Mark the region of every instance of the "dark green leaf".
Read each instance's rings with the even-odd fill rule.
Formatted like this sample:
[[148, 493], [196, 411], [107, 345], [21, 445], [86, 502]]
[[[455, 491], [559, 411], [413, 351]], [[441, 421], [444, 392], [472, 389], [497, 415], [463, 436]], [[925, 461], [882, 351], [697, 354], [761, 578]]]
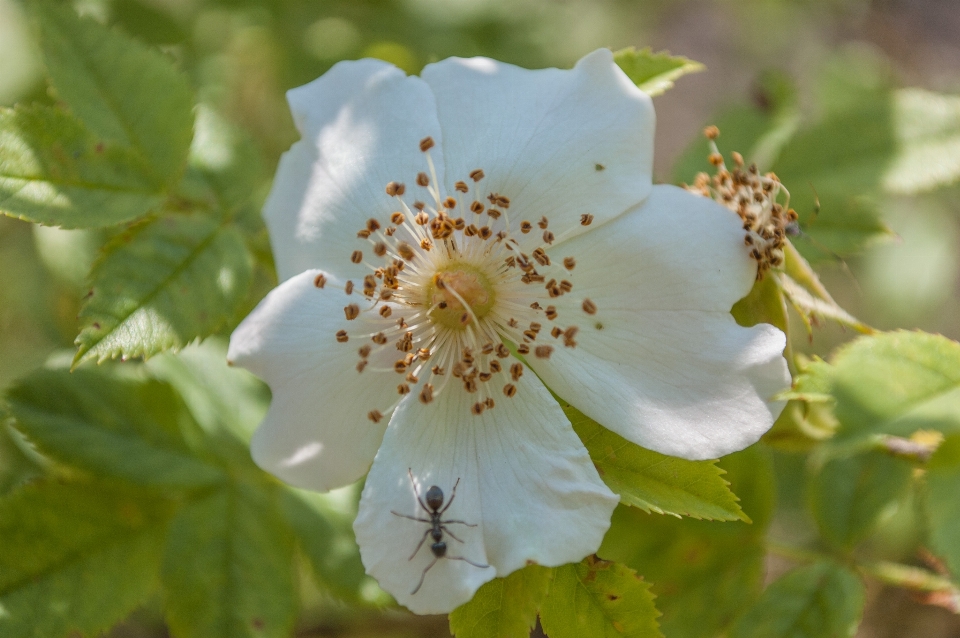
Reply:
[[606, 429], [571, 406], [565, 405], [564, 410], [584, 444], [605, 483], [621, 497], [621, 502], [652, 512], [713, 520], [734, 520], [746, 518], [728, 484], [723, 478], [723, 470], [716, 466], [716, 461], [690, 461], [668, 456], [642, 448]]
[[554, 569], [554, 576], [548, 594], [541, 607], [541, 622], [545, 632], [552, 638], [617, 637], [622, 636], [636, 638], [663, 638], [656, 619], [660, 615], [655, 606], [650, 587], [635, 571], [622, 565], [590, 556], [580, 563], [560, 566]]
[[174, 390], [165, 383], [105, 370], [80, 369], [71, 374], [67, 369], [42, 369], [19, 381], [8, 393], [9, 405], [18, 427], [45, 454], [59, 461], [103, 475], [125, 479], [146, 486], [182, 488], [193, 488], [212, 484], [226, 479], [222, 470], [195, 457], [189, 444], [200, 434]]
[[116, 238], [106, 249], [103, 257], [92, 271], [93, 291], [80, 313], [83, 327], [76, 341], [78, 348], [75, 363], [91, 360], [101, 361], [118, 356], [128, 357], [149, 356], [168, 349], [180, 349], [195, 339], [208, 336], [232, 319], [246, 295], [251, 281], [251, 261], [241, 236], [234, 228], [198, 215], [171, 215], [143, 224]]
[[48, 71], [57, 94], [92, 131], [105, 138], [116, 141], [142, 154], [159, 180], [170, 183], [179, 178], [185, 164], [193, 132], [193, 96], [187, 81], [164, 56], [123, 35], [86, 18], [79, 18], [71, 8], [41, 1], [35, 5], [41, 26], [41, 44]]
[[389, 603], [391, 598], [377, 586], [376, 581], [365, 574], [351, 524], [356, 516], [356, 497], [345, 499], [342, 493], [336, 496], [300, 490], [290, 489], [284, 492], [282, 504], [284, 514], [300, 545], [310, 562], [319, 583], [340, 598], [355, 603], [382, 605]]
[[105, 630], [123, 618], [147, 598], [155, 587], [169, 505], [155, 496], [145, 499], [135, 493], [103, 483], [62, 484], [50, 482], [30, 486], [0, 501], [0, 629], [3, 638], [59, 638], [74, 630], [89, 635]]
[[829, 562], [821, 562], [794, 569], [769, 586], [759, 601], [742, 616], [731, 631], [730, 638], [852, 638], [856, 633], [865, 601], [865, 590], [860, 578], [842, 566]]
[[140, 217], [159, 205], [162, 200], [161, 186], [152, 179], [140, 155], [109, 141], [98, 140], [75, 118], [61, 109], [39, 106], [0, 109], [0, 212], [32, 222], [69, 228], [89, 228], [113, 225]]
[[652, 583], [658, 609], [663, 613], [660, 624], [665, 636], [713, 636], [721, 633], [744, 607], [759, 594], [764, 571], [765, 531], [773, 509], [773, 474], [768, 457], [755, 446], [720, 460], [736, 493], [740, 495], [743, 509], [755, 521], [752, 525], [736, 522], [708, 522], [646, 514], [637, 509], [620, 506], [614, 512], [611, 526], [598, 553], [602, 557], [623, 563], [636, 570]]
[[265, 488], [239, 483], [185, 505], [172, 522], [162, 569], [167, 618], [173, 634], [180, 638], [199, 638], [290, 637], [296, 616], [297, 599], [293, 571], [293, 545], [291, 536], [278, 510], [276, 488]]
[[529, 565], [503, 578], [497, 578], [484, 584], [476, 593], [471, 601], [454, 610], [450, 615], [450, 631], [458, 638], [527, 638], [535, 624], [539, 608], [547, 593], [555, 570], [537, 565]]
[[649, 47], [640, 50], [631, 47], [615, 52], [614, 61], [639, 88], [651, 96], [657, 96], [671, 88], [676, 80], [686, 74], [702, 71], [706, 68], [701, 63], [679, 56], [673, 56], [666, 52], [653, 53]]
[[936, 552], [944, 557], [951, 572], [955, 575], [960, 575], [960, 497], [960, 437], [953, 436], [946, 439], [930, 460], [927, 476], [927, 508], [932, 546]]
[[835, 458], [828, 461], [811, 479], [809, 486], [810, 505], [822, 535], [829, 542], [841, 548], [849, 549], [871, 532], [886, 509], [894, 505], [910, 484], [913, 466], [908, 462], [879, 452], [869, 452], [847, 458]]

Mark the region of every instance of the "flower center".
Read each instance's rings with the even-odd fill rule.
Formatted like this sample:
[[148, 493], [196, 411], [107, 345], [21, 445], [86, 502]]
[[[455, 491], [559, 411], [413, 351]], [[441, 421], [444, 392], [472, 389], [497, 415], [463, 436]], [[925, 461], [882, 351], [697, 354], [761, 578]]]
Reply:
[[486, 317], [494, 307], [496, 300], [495, 291], [488, 277], [481, 269], [469, 264], [453, 263], [439, 271], [432, 277], [427, 287], [426, 296], [428, 305], [432, 308], [429, 315], [433, 322], [448, 329], [463, 330], [472, 322], [478, 322]]

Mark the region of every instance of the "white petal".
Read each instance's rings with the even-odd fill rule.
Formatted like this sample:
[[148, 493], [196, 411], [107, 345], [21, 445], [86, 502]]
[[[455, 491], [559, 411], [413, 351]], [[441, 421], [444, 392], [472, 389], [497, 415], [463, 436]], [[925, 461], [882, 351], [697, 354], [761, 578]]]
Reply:
[[[551, 566], [579, 560], [598, 549], [618, 499], [602, 482], [588, 455], [556, 401], [529, 371], [518, 383], [519, 392], [512, 399], [495, 392], [496, 407], [477, 416], [468, 412], [477, 395], [464, 393], [459, 386], [448, 386], [430, 405], [407, 401], [396, 411], [369, 473], [354, 526], [366, 570], [401, 603], [417, 613], [446, 613], [470, 599], [478, 587], [495, 576], [504, 576], [532, 561]], [[478, 526], [449, 525], [465, 544], [446, 538], [449, 553], [492, 567], [479, 568], [462, 561], [442, 559], [427, 573], [420, 591], [411, 594], [424, 568], [433, 560], [428, 540], [412, 560], [407, 560], [428, 526], [390, 513], [425, 514], [415, 501], [407, 471], [411, 468], [422, 494], [432, 485], [440, 486], [446, 497], [459, 478], [455, 501], [443, 517], [462, 520]]]
[[[400, 209], [397, 201], [385, 194], [385, 185], [392, 181], [406, 183], [409, 201], [426, 198], [426, 191], [415, 186], [416, 173], [427, 170], [424, 154], [419, 151], [419, 140], [430, 135], [440, 144], [440, 132], [433, 95], [421, 78], [407, 76], [394, 66], [375, 60], [340, 62], [317, 80], [287, 93], [294, 119], [303, 136], [281, 159], [273, 187], [263, 208], [281, 281], [310, 268], [318, 268], [348, 278], [361, 277], [369, 271], [348, 261], [353, 249], [362, 248], [355, 235], [367, 219], [375, 216], [384, 224], [392, 212]], [[439, 151], [432, 154], [441, 181], [443, 174], [443, 161]]]
[[[576, 348], [557, 347], [549, 360], [531, 359], [531, 364], [549, 387], [599, 423], [636, 443], [659, 452], [691, 459], [714, 458], [749, 446], [768, 430], [784, 405], [770, 399], [791, 382], [783, 352], [786, 338], [780, 330], [765, 324], [749, 328], [738, 327], [728, 310], [751, 289], [757, 267], [747, 254], [739, 217], [712, 201], [671, 186], [655, 186], [650, 198], [639, 208], [554, 250], [553, 257], [576, 255], [578, 264], [573, 274], [574, 291], [556, 300], [560, 326], [578, 325]], [[581, 299], [591, 299], [599, 309], [593, 317], [582, 312]]]
[[[342, 344], [334, 336], [341, 328], [354, 335], [376, 333], [379, 329], [367, 312], [352, 321], [346, 321], [343, 308], [350, 303], [365, 304], [360, 294], [345, 295], [342, 284], [330, 275], [323, 289], [316, 288], [313, 281], [320, 271], [307, 271], [290, 279], [271, 291], [231, 335], [227, 361], [248, 369], [269, 384], [273, 394], [270, 410], [251, 441], [251, 453], [257, 464], [290, 484], [323, 492], [353, 482], [367, 471], [383, 436], [387, 418], [375, 425], [366, 415], [373, 409], [386, 410], [398, 397], [393, 373], [357, 372], [358, 348], [370, 340], [355, 337]], [[370, 355], [370, 368], [390, 367], [396, 357], [387, 352]]]
[[[583, 230], [578, 220], [583, 213], [594, 214], [598, 225], [646, 199], [651, 187], [655, 117], [651, 99], [633, 84], [613, 62], [611, 52], [603, 48], [581, 59], [573, 70], [528, 70], [484, 58], [461, 59], [452, 58], [427, 66], [421, 75], [434, 90], [441, 127], [448, 185], [463, 179], [476, 191], [468, 196], [483, 200], [492, 191], [511, 198], [510, 215], [535, 222], [546, 214], [556, 235], [571, 228], [573, 235]], [[479, 167], [487, 176], [477, 188], [466, 176]]]

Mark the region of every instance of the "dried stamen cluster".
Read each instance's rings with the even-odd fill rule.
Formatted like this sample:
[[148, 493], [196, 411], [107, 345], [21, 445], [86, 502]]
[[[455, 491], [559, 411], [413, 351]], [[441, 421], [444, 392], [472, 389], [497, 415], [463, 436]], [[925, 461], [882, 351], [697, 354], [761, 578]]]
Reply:
[[[797, 213], [789, 207], [789, 193], [774, 173], [760, 174], [756, 165], [752, 164], [745, 169], [743, 157], [739, 153], [733, 152], [734, 167], [732, 171], [726, 167], [723, 156], [718, 151], [715, 140], [719, 133], [716, 127], [710, 126], [704, 132], [711, 145], [710, 163], [718, 169], [713, 177], [704, 172], [697, 175], [692, 186], [685, 186], [688, 191], [711, 198], [739, 215], [743, 222], [743, 228], [746, 232], [744, 239], [746, 246], [751, 247], [750, 256], [758, 262], [757, 279], [761, 279], [767, 270], [783, 264], [783, 248], [789, 227], [797, 221]], [[785, 205], [776, 201], [782, 191], [785, 195]]]
[[[475, 399], [467, 403], [476, 416], [496, 406], [496, 396], [514, 397], [525, 366], [520, 360], [511, 358], [509, 343], [515, 345], [516, 354], [549, 359], [556, 345], [576, 347], [577, 325], [560, 323], [560, 314], [552, 301], [572, 292], [576, 258], [567, 255], [557, 264], [545, 249], [565, 236], [555, 236], [545, 216], [536, 222], [520, 221], [515, 236], [510, 220], [511, 199], [497, 192], [483, 193], [484, 170], [478, 169], [468, 174], [472, 184], [458, 180], [453, 189], [460, 197], [442, 195], [429, 152], [435, 143], [429, 137], [419, 142], [429, 171], [416, 175], [416, 186], [427, 191], [424, 200], [407, 201], [405, 184], [391, 181], [384, 190], [397, 201], [398, 209], [387, 220], [369, 219], [356, 235], [370, 247], [350, 251], [348, 259], [369, 269], [362, 282], [346, 281], [344, 289], [348, 295], [358, 292], [361, 299], [344, 307], [345, 318], [351, 322], [363, 316], [362, 331], [339, 330], [334, 337], [342, 344], [359, 338], [357, 372], [400, 374], [395, 404], [370, 410], [367, 417], [376, 423], [390, 413], [407, 394], [414, 393], [426, 405], [450, 386], [452, 380]], [[598, 309], [590, 299], [578, 300], [584, 313], [594, 315]], [[370, 361], [390, 361], [384, 352], [395, 352], [393, 366], [377, 368]], [[579, 224], [589, 226], [593, 216], [584, 213]], [[320, 274], [316, 286], [322, 289], [327, 279]]]

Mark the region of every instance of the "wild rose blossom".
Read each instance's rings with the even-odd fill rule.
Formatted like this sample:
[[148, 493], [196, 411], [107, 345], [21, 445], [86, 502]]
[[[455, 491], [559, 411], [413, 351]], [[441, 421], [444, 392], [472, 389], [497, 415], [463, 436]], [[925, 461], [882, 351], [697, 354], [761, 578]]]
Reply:
[[[650, 100], [614, 65], [610, 51], [599, 49], [568, 70], [526, 70], [487, 59], [450, 59], [427, 66], [417, 78], [376, 59], [339, 63], [319, 79], [287, 94], [301, 138], [283, 157], [264, 211], [281, 281], [232, 335], [228, 359], [262, 377], [273, 390], [272, 406], [252, 441], [252, 455], [259, 465], [293, 485], [324, 491], [354, 482], [368, 472], [355, 529], [365, 567], [401, 603], [417, 613], [444, 613], [470, 599], [480, 584], [534, 562], [548, 566], [574, 562], [598, 549], [618, 498], [606, 487], [548, 387], [607, 428], [644, 447], [689, 459], [712, 458], [745, 448], [769, 428], [783, 406], [769, 398], [789, 384], [782, 332], [768, 325], [740, 328], [728, 311], [751, 287], [758, 272], [744, 245], [740, 218], [712, 201], [671, 186], [652, 186], [654, 111]], [[438, 559], [433, 550], [427, 511], [420, 502], [434, 484], [443, 492], [443, 526], [446, 555]]]

